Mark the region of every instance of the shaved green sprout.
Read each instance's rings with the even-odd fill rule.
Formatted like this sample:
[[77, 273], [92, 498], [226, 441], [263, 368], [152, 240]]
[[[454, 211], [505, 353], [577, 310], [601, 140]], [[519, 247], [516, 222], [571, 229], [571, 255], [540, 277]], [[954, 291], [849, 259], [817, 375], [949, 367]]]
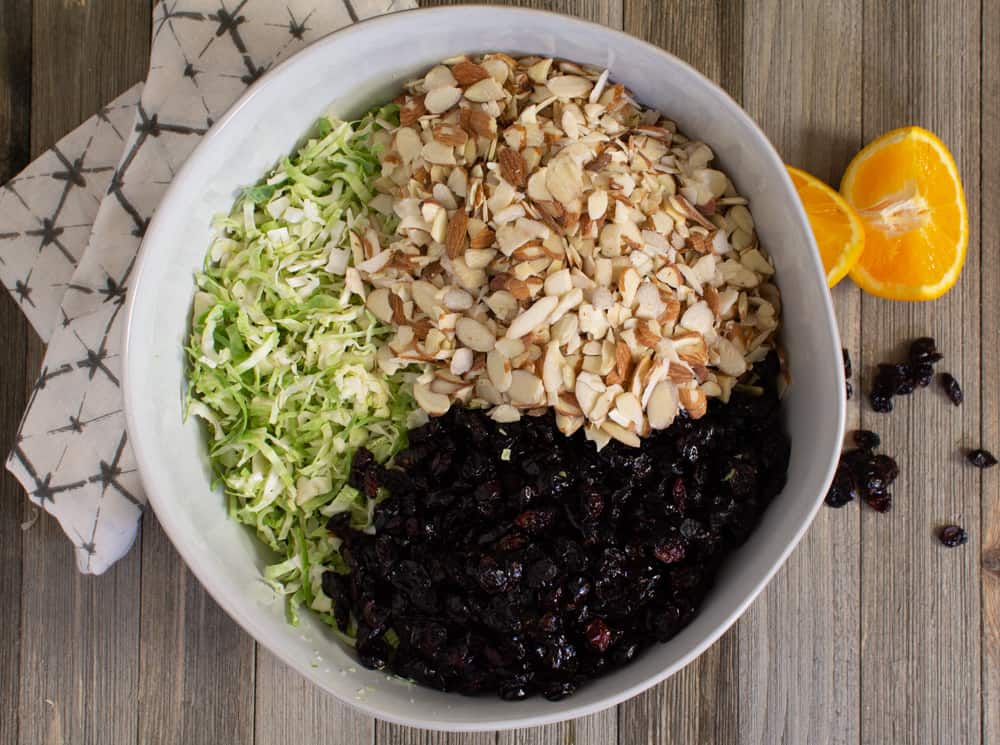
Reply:
[[347, 572], [337, 540], [325, 527], [330, 515], [349, 511], [353, 528], [370, 531], [374, 502], [347, 484], [352, 455], [363, 444], [383, 463], [406, 445], [406, 431], [416, 409], [411, 392], [412, 374], [404, 370], [387, 377], [376, 365], [376, 344], [393, 333], [364, 308], [360, 278], [352, 267], [363, 234], [390, 235], [396, 224], [390, 210], [368, 209], [374, 195], [370, 185], [380, 174], [378, 154], [398, 120], [398, 107], [389, 105], [350, 123], [325, 116], [295, 155], [282, 161], [263, 182], [244, 191], [229, 216], [217, 219], [217, 233], [197, 281], [192, 331], [187, 349], [189, 363], [187, 412], [206, 421], [211, 466], [226, 495], [230, 516], [251, 528], [282, 559], [264, 569], [264, 579], [286, 598], [289, 621], [297, 624], [299, 607], [308, 606], [334, 628], [331, 599], [322, 592], [322, 574], [328, 570]]

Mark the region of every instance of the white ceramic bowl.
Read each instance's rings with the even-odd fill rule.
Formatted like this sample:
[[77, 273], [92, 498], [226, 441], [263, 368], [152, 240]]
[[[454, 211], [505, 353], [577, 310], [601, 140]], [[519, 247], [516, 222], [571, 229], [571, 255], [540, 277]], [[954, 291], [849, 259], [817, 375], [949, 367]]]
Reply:
[[[213, 127], [174, 180], [147, 232], [130, 294], [125, 349], [125, 398], [129, 433], [146, 490], [158, 518], [185, 561], [218, 603], [261, 643], [315, 684], [370, 715], [408, 725], [447, 730], [488, 730], [536, 725], [585, 715], [623, 701], [671, 675], [711, 645], [748, 606], [798, 543], [822, 501], [840, 450], [844, 418], [843, 379], [838, 335], [824, 276], [809, 227], [780, 158], [756, 125], [725, 93], [686, 64], [659, 49], [616, 31], [559, 15], [508, 8], [462, 7], [423, 10], [376, 18], [320, 40], [268, 73]], [[211, 216], [229, 211], [239, 189], [256, 181], [281, 156], [289, 152], [323, 110], [349, 117], [396, 95], [402, 82], [442, 59], [459, 53], [490, 50], [549, 55], [605, 67], [643, 101], [675, 119], [682, 130], [707, 142], [750, 203], [762, 242], [774, 257], [783, 298], [784, 337], [794, 381], [785, 400], [787, 423], [793, 445], [787, 484], [746, 544], [727, 562], [694, 621], [670, 642], [648, 650], [629, 666], [585, 685], [573, 696], [555, 703], [537, 697], [513, 704], [494, 697], [468, 698], [417, 687], [359, 667], [350, 653], [306, 612], [298, 629], [286, 625], [282, 606], [258, 578], [267, 554], [247, 529], [227, 519], [221, 495], [211, 489], [203, 434], [196, 421], [183, 422], [184, 345], [194, 287], [192, 279], [209, 245]]]

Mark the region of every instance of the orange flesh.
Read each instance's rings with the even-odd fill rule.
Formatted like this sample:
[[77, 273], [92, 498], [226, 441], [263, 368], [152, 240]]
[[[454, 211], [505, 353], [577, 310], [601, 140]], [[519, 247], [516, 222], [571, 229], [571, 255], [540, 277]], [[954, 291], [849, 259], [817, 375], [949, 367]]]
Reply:
[[877, 293], [908, 299], [930, 298], [941, 294], [953, 284], [964, 260], [967, 233], [963, 194], [953, 162], [943, 145], [934, 138], [908, 129], [873, 144], [849, 167], [844, 186], [844, 197], [855, 207], [866, 227], [866, 248], [852, 276], [868, 290], [872, 284]]
[[819, 248], [824, 267], [833, 267], [839, 260], [845, 245], [852, 240], [853, 232], [849, 222], [840, 208], [820, 190], [810, 185], [796, 173], [792, 172], [791, 176], [805, 208]]

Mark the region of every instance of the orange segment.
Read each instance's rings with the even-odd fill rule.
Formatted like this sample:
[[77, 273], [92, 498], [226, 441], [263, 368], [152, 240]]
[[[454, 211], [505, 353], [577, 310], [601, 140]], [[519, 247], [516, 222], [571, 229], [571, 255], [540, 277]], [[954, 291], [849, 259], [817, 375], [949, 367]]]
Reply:
[[841, 184], [841, 193], [864, 222], [866, 240], [864, 253], [851, 271], [851, 278], [866, 291], [885, 298], [901, 300], [931, 300], [943, 294], [955, 284], [965, 261], [968, 239], [968, 215], [961, 181], [954, 159], [942, 141], [932, 133], [919, 127], [906, 127], [889, 132], [870, 143], [850, 162]]
[[854, 211], [834, 189], [810, 174], [790, 166], [788, 170], [808, 217], [821, 257], [829, 287], [836, 285], [850, 270], [858, 260], [864, 247], [864, 232], [862, 223]]

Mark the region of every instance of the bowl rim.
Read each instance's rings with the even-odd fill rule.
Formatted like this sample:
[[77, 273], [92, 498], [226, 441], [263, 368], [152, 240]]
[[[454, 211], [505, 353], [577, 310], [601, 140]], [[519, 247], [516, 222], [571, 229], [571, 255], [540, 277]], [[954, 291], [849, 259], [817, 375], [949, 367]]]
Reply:
[[[544, 725], [586, 716], [615, 706], [652, 687], [681, 670], [711, 647], [744, 613], [787, 560], [813, 522], [832, 480], [837, 461], [832, 453], [822, 487], [802, 524], [768, 569], [729, 614], [684, 655], [670, 665], [593, 703], [555, 709], [550, 713], [483, 721], [428, 719], [418, 715], [404, 716], [343, 696], [303, 670], [289, 654], [272, 646], [265, 632], [252, 617], [243, 617], [229, 600], [226, 584], [196, 562], [187, 560], [189, 540], [173, 518], [167, 495], [145, 478], [156, 456], [145, 447], [136, 417], [130, 373], [135, 313], [149, 244], [155, 244], [169, 227], [162, 207], [170, 203], [197, 171], [199, 155], [208, 149], [252, 98], [279, 79], [283, 71], [302, 62], [304, 56], [320, 54], [326, 46], [383, 25], [390, 27], [416, 15], [424, 17], [446, 16], [451, 23], [483, 14], [504, 15], [513, 22], [530, 23], [532, 19], [542, 17], [601, 34], [617, 37], [623, 42], [641, 45], [670, 64], [684, 68], [719, 96], [719, 105], [752, 129], [758, 137], [766, 158], [770, 160], [791, 193], [795, 190], [782, 159], [759, 125], [724, 89], [682, 59], [657, 46], [625, 32], [598, 23], [552, 11], [480, 4], [464, 4], [456, 6], [408, 9], [364, 19], [316, 39], [273, 67], [251, 84], [205, 134], [186, 159], [163, 194], [148, 227], [135, 262], [133, 288], [126, 300], [122, 352], [122, 387], [127, 431], [135, 456], [138, 473], [158, 521], [185, 564], [219, 606], [247, 633], [292, 669], [335, 698], [367, 716], [402, 725], [440, 731], [463, 732], [494, 731]], [[801, 203], [796, 201], [789, 206], [806, 229], [814, 273], [825, 277], [811, 228]], [[828, 332], [839, 347], [840, 340], [831, 297], [828, 291], [819, 298]], [[843, 439], [847, 407], [841, 396], [836, 406], [835, 425], [837, 443]], [[845, 378], [839, 366], [835, 374], [842, 390]]]

